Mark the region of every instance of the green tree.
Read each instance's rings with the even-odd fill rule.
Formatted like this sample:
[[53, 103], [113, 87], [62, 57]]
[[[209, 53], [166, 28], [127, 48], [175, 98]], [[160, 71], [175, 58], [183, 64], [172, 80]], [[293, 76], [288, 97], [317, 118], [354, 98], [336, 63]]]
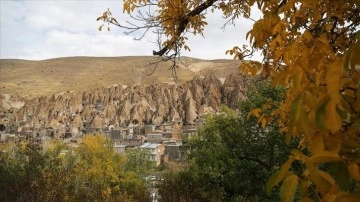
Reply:
[[0, 154], [0, 190], [0, 201], [49, 201], [66, 200], [69, 196], [66, 187], [71, 180], [71, 175], [69, 175], [74, 167], [75, 163], [75, 159], [70, 155], [63, 159], [60, 155], [60, 151], [65, 147], [56, 143], [54, 148], [47, 150], [43, 150], [41, 145], [37, 142], [31, 141], [9, 148], [10, 149]]
[[71, 183], [74, 191], [72, 201], [88, 200], [89, 201], [109, 201], [113, 200], [120, 201], [124, 201], [139, 200], [146, 201], [149, 195], [146, 190], [146, 185], [139, 175], [130, 171], [125, 171], [125, 163], [126, 159], [125, 156], [117, 154], [112, 147], [112, 142], [107, 138], [101, 135], [86, 135], [84, 138], [82, 143], [79, 148], [75, 151], [79, 158], [79, 160], [74, 169], [74, 178]]
[[[165, 178], [164, 186], [160, 193], [168, 198], [192, 200], [219, 201], [253, 201], [276, 200], [276, 196], [267, 197], [264, 187], [269, 175], [284, 162], [289, 154], [291, 149], [285, 144], [280, 135], [276, 122], [267, 124], [265, 128], [259, 126], [257, 118], [247, 119], [245, 115], [255, 106], [260, 106], [272, 98], [274, 104], [272, 109], [269, 109], [269, 113], [277, 107], [283, 98], [284, 92], [283, 88], [271, 89], [268, 82], [260, 82], [253, 85], [248, 92], [248, 99], [239, 103], [241, 114], [237, 114], [232, 110], [226, 107], [223, 108], [224, 113], [219, 115], [211, 115], [207, 117], [205, 126], [198, 131], [198, 136], [190, 141], [191, 153], [189, 156], [189, 169], [170, 175], [170, 179]], [[188, 186], [183, 183], [190, 183]], [[171, 190], [167, 190], [171, 186]]]
[[147, 190], [146, 184], [138, 174], [134, 172], [125, 170], [124, 166], [125, 162], [125, 157], [115, 153], [109, 140], [100, 135], [95, 136], [87, 135], [77, 149], [72, 150], [57, 142], [48, 144], [43, 148], [42, 143], [34, 141], [24, 142], [18, 145], [11, 147], [6, 151], [0, 153], [0, 201], [149, 201], [149, 194]]
[[126, 170], [135, 172], [140, 175], [145, 176], [154, 171], [156, 166], [155, 163], [148, 160], [149, 151], [143, 151], [139, 148], [133, 148], [135, 149], [130, 149], [126, 151], [126, 155], [127, 159], [125, 164], [125, 168]]
[[[187, 170], [173, 171], [171, 170], [164, 173], [163, 180], [159, 186], [159, 193], [161, 197], [161, 201], [170, 202], [185, 201], [189, 202], [194, 201], [201, 201], [199, 195], [201, 192], [202, 186], [195, 177], [195, 173], [194, 173], [189, 169], [185, 169]], [[210, 201], [210, 198], [205, 199]], [[214, 199], [216, 196], [214, 194]]]

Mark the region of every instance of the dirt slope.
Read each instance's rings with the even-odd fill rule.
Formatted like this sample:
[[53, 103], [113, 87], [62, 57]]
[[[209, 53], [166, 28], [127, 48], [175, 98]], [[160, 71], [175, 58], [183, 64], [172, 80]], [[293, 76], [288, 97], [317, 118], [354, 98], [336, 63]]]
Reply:
[[[143, 84], [147, 85], [162, 82], [174, 82], [171, 72], [169, 69], [170, 63], [160, 63], [153, 74], [149, 75], [154, 68], [154, 65], [149, 66], [150, 63], [156, 61], [155, 57], [135, 56], [130, 57], [77, 57], [59, 58], [39, 61], [35, 61], [8, 59], [0, 59], [0, 94], [12, 94], [30, 98], [44, 95], [47, 96], [65, 91], [77, 91], [107, 86], [115, 84]], [[228, 60], [212, 60], [208, 61], [184, 57], [177, 70], [178, 82], [190, 81], [196, 74], [205, 75], [210, 72], [219, 73], [226, 69], [231, 72], [238, 71], [239, 62]], [[219, 78], [226, 76], [219, 74]]]

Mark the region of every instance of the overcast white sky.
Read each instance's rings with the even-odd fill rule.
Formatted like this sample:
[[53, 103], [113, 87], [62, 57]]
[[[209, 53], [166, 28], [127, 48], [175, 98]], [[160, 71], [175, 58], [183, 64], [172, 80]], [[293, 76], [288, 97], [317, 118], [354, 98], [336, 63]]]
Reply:
[[[123, 34], [123, 30], [113, 26], [110, 32], [106, 31], [99, 32], [98, 28], [101, 23], [96, 21], [96, 17], [100, 16], [108, 7], [119, 22], [126, 19], [126, 15], [122, 13], [122, 0], [0, 0], [0, 59], [9, 58], [39, 60], [59, 57], [76, 56], [128, 56], [151, 55], [153, 50], [157, 50], [157, 46], [150, 41], [154, 41], [155, 37], [150, 34], [140, 41], [134, 41], [132, 36], [127, 36]], [[205, 32], [205, 38], [189, 35], [189, 44], [191, 52], [183, 51], [182, 55], [204, 59], [211, 59], [232, 58], [229, 56], [225, 55], [225, 51], [232, 48], [235, 45], [241, 45], [248, 42], [245, 41], [245, 35], [252, 26], [252, 21], [246, 20], [237, 22], [235, 27], [231, 26], [227, 27], [225, 33], [221, 28], [225, 21], [218, 12], [213, 14], [209, 12], [208, 19], [208, 25]], [[251, 59], [259, 59], [259, 56]]]

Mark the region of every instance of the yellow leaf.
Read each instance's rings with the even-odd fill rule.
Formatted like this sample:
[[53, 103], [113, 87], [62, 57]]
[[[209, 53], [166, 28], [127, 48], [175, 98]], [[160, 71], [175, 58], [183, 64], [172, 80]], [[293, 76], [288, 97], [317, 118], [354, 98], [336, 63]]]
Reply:
[[326, 140], [326, 145], [327, 151], [335, 153], [339, 153], [341, 149], [342, 145], [342, 139], [341, 134], [338, 133], [327, 137]]
[[336, 198], [335, 202], [358, 202], [360, 197], [360, 193], [358, 192], [356, 193], [347, 193], [343, 194]]
[[316, 104], [316, 115], [315, 113], [316, 122], [317, 126], [321, 128], [324, 128], [324, 124], [323, 121], [325, 114], [326, 109], [326, 105], [329, 99], [329, 98], [328, 94], [324, 93], [323, 93], [318, 96]]
[[303, 35], [306, 40], [306, 41], [310, 42], [312, 40], [312, 36], [310, 32], [311, 31], [306, 30]]
[[326, 180], [322, 177], [318, 169], [314, 166], [312, 162], [307, 159], [305, 159], [305, 164], [309, 173], [310, 180], [315, 184], [316, 188], [316, 189], [320, 194], [324, 194], [329, 190], [332, 185]]
[[316, 101], [315, 97], [310, 91], [306, 90], [305, 93], [305, 100], [309, 107], [310, 105], [311, 109], [316, 109]]
[[316, 86], [320, 86], [320, 85], [323, 81], [324, 72], [325, 71], [321, 70], [315, 75], [315, 84]]
[[342, 161], [343, 159], [337, 154], [332, 152], [324, 151], [322, 152], [312, 156], [309, 160], [312, 164], [324, 163], [333, 162]]
[[244, 75], [247, 75], [249, 72], [249, 68], [245, 65], [244, 65], [239, 68], [242, 70]]
[[271, 42], [270, 43], [269, 49], [272, 51], [275, 51], [277, 43], [276, 40], [274, 40]]
[[251, 74], [253, 77], [256, 76], [257, 72], [257, 67], [256, 66], [253, 66], [249, 67]]
[[352, 164], [349, 164], [347, 168], [348, 168], [349, 173], [352, 179], [357, 180], [355, 181], [360, 181], [360, 172], [358, 164], [354, 163], [350, 163]]
[[266, 191], [268, 195], [270, 195], [273, 188], [274, 187], [280, 183], [284, 178], [287, 174], [295, 158], [292, 155], [281, 167], [279, 171], [274, 173], [269, 179], [266, 184]]
[[327, 38], [326, 34], [322, 34], [321, 36], [316, 39], [324, 44], [329, 44], [329, 42]]
[[310, 181], [303, 179], [305, 180], [300, 180], [300, 184], [299, 186], [300, 192], [302, 197], [304, 197], [308, 196], [308, 188], [309, 188], [311, 184]]
[[129, 14], [131, 12], [130, 5], [130, 1], [124, 1], [123, 6], [123, 12], [127, 12]]
[[334, 133], [340, 130], [342, 126], [342, 120], [336, 108], [336, 104], [334, 100], [330, 100], [326, 105], [325, 110], [324, 121], [323, 119], [324, 126], [328, 129], [333, 133]]
[[286, 112], [284, 110], [280, 110], [280, 118], [281, 120], [285, 120], [286, 118]]
[[283, 54], [285, 52], [281, 50], [276, 50], [274, 53], [274, 63], [277, 63]]
[[331, 30], [333, 26], [330, 24], [326, 24], [325, 26], [325, 30], [328, 31], [330, 31]]
[[262, 117], [260, 120], [262, 128], [265, 128], [266, 124], [267, 121], [265, 117]]
[[309, 158], [300, 151], [296, 149], [295, 149], [291, 151], [292, 156], [294, 156], [294, 159], [301, 161], [304, 161], [304, 159], [308, 159]]
[[287, 80], [284, 78], [289, 77], [289, 75], [287, 71], [283, 70], [281, 70], [281, 71], [277, 73], [274, 77], [271, 82], [271, 85], [274, 87], [280, 84], [284, 83], [286, 85], [288, 84], [284, 82]]
[[[302, 102], [303, 98], [303, 94], [299, 94], [296, 98], [291, 105], [291, 114], [290, 121], [288, 126], [289, 128], [288, 133], [286, 136], [286, 143], [289, 144], [291, 139], [291, 135], [296, 134], [298, 131], [298, 124], [299, 120], [303, 120], [304, 119], [302, 116], [306, 115], [304, 114]], [[303, 126], [302, 124], [301, 126]]]
[[303, 71], [298, 71], [300, 72], [297, 72], [294, 78], [294, 84], [295, 88], [297, 88], [300, 92], [303, 88]]
[[326, 172], [319, 170], [319, 174], [322, 178], [328, 182], [333, 185], [337, 184], [336, 183], [332, 176], [330, 175]]
[[341, 83], [341, 79], [343, 71], [343, 66], [341, 61], [339, 60], [329, 65], [328, 69], [327, 67], [326, 77], [327, 91], [330, 97], [330, 98], [334, 100], [336, 104], [340, 103], [340, 91], [339, 93]]
[[259, 118], [260, 117], [261, 109], [257, 108], [252, 110], [247, 114], [247, 119], [248, 119], [252, 116], [256, 116], [254, 117]]
[[290, 57], [289, 56], [289, 52], [285, 52], [283, 55], [283, 60], [286, 65], [289, 66], [291, 65]]
[[274, 35], [281, 32], [282, 28], [282, 24], [284, 23], [280, 22], [278, 23], [274, 26], [274, 27], [272, 31], [272, 35], [273, 33]]
[[281, 201], [286, 202], [290, 202], [294, 201], [295, 195], [298, 185], [298, 178], [296, 175], [292, 174], [285, 178], [285, 179], [282, 184], [280, 189], [280, 193]]
[[324, 141], [323, 136], [322, 134], [318, 134], [313, 136], [310, 142], [309, 148], [312, 154], [315, 155], [323, 152], [325, 147], [324, 145]]

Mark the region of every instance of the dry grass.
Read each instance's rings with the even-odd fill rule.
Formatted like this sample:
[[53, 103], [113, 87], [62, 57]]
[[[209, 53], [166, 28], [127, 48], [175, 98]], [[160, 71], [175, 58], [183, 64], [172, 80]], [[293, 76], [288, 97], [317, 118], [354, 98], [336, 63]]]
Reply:
[[[135, 56], [133, 57], [79, 57], [59, 58], [40, 61], [35, 61], [4, 59], [0, 60], [0, 94], [8, 93], [20, 95], [26, 97], [46, 96], [65, 91], [73, 90], [78, 91], [107, 86], [115, 84], [150, 84], [162, 82], [173, 82], [171, 71], [169, 69], [170, 63], [161, 63], [152, 75], [147, 75], [153, 70], [154, 66], [147, 66], [150, 62], [154, 61], [154, 57], [147, 57]], [[177, 71], [179, 83], [185, 81], [192, 79], [195, 74], [211, 71], [217, 71], [224, 68], [238, 66], [237, 62], [230, 60], [222, 60], [206, 61], [186, 57], [181, 60], [185, 63]]]

